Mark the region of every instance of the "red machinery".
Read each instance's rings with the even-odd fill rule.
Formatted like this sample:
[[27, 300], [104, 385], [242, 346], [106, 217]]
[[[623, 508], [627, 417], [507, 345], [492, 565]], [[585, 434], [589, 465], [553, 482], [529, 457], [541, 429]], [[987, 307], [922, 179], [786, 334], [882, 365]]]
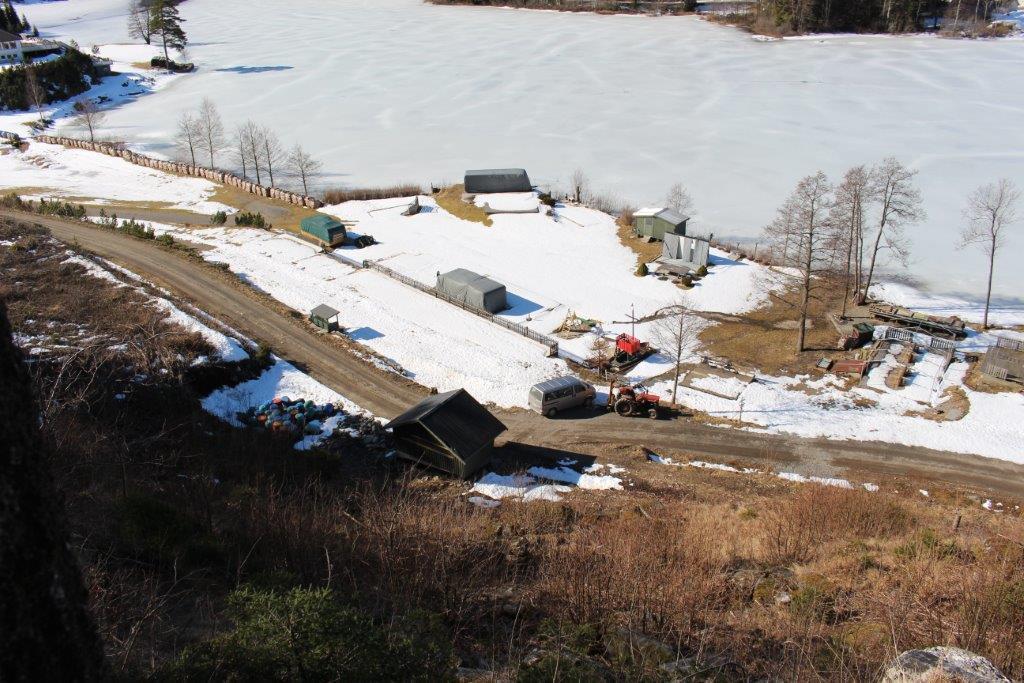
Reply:
[[609, 394], [608, 407], [621, 416], [637, 416], [645, 414], [652, 419], [660, 418], [661, 410], [660, 397], [652, 393], [642, 384], [637, 384], [630, 386], [616, 387], [614, 380], [609, 387]]
[[651, 349], [649, 344], [641, 341], [634, 336], [624, 333], [622, 333], [616, 337], [614, 361], [620, 366], [635, 361], [641, 360], [651, 353]]

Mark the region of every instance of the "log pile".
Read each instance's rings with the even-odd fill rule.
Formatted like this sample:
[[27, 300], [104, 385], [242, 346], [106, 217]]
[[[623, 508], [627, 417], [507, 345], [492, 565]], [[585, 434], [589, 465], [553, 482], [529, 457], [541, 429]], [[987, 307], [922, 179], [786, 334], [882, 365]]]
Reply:
[[240, 177], [232, 173], [181, 162], [168, 161], [154, 158], [129, 150], [122, 145], [46, 135], [38, 135], [34, 138], [40, 142], [96, 152], [121, 158], [133, 164], [166, 172], [191, 177], [198, 177], [240, 189], [252, 195], [274, 199], [298, 206], [314, 209], [322, 207], [324, 202], [316, 198], [302, 195], [280, 188], [263, 186]]

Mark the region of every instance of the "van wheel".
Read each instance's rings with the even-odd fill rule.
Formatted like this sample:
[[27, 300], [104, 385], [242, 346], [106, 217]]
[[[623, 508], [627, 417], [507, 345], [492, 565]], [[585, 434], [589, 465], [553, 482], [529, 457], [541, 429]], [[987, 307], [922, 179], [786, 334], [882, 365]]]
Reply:
[[583, 401], [583, 406], [588, 409], [593, 408], [594, 404], [594, 399], [592, 398], [588, 398]]
[[546, 411], [546, 416], [549, 418], [553, 418], [555, 417], [557, 413], [557, 409], [555, 408], [549, 408], [547, 412]]

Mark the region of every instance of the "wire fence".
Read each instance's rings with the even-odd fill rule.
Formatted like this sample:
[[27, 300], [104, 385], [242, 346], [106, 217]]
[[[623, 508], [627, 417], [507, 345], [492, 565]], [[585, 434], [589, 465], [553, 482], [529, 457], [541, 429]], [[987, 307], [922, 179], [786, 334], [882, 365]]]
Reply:
[[[547, 347], [549, 356], [558, 356], [559, 345], [558, 341], [551, 337], [535, 331], [525, 325], [502, 318], [478, 307], [469, 304], [410, 277], [396, 271], [375, 261], [365, 260], [357, 267], [363, 267], [377, 271], [397, 281], [421, 291], [483, 318], [491, 322], [539, 343]], [[337, 255], [337, 257], [353, 265], [357, 264], [353, 260]]]

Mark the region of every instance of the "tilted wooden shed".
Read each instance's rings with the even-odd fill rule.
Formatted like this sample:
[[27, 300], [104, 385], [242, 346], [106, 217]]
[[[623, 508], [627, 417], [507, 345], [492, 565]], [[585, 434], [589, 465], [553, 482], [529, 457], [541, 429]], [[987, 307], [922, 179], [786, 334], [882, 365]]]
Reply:
[[464, 478], [470, 477], [489, 462], [493, 452], [495, 438], [506, 430], [506, 426], [462, 388], [428, 397], [390, 422], [386, 427], [392, 431], [398, 455], [417, 464]]

